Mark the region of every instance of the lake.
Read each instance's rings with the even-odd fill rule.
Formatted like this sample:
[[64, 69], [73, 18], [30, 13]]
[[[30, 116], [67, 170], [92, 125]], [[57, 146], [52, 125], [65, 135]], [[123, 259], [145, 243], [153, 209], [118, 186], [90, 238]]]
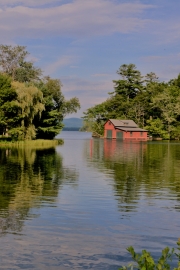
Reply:
[[65, 131], [56, 137], [64, 139], [64, 145], [49, 149], [42, 150], [27, 148], [23, 149], [11, 148], [0, 148], [0, 269], [38, 269], [42, 270], [67, 269], [117, 269], [132, 259], [125, 249], [132, 244], [137, 252], [147, 248], [154, 256], [159, 256], [162, 249], [167, 246], [174, 247], [180, 235], [180, 142], [127, 142], [99, 139], [92, 139], [90, 133]]

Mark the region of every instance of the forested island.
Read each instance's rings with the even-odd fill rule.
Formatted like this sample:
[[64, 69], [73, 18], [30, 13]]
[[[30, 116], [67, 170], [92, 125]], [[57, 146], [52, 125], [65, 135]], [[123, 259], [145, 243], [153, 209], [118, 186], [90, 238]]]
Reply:
[[79, 99], [75, 97], [68, 100], [66, 100], [61, 90], [62, 86], [60, 79], [54, 79], [49, 76], [43, 76], [42, 70], [34, 66], [33, 62], [27, 60], [28, 53], [25, 46], [16, 46], [0, 45], [0, 126], [0, 133], [1, 137], [7, 137], [13, 140], [51, 139], [52, 139], [63, 129], [63, 120], [66, 115], [76, 112], [80, 107]]
[[84, 114], [84, 124], [81, 130], [92, 131], [99, 135], [103, 135], [103, 124], [109, 119], [133, 119], [138, 125], [140, 127], [148, 130], [149, 134], [155, 137], [160, 137], [163, 139], [180, 139], [180, 74], [175, 78], [167, 82], [160, 82], [157, 76], [153, 71], [143, 76], [134, 64], [122, 64], [117, 72], [120, 76], [120, 80], [114, 80], [114, 90], [110, 92], [108, 98], [103, 102], [88, 109]]

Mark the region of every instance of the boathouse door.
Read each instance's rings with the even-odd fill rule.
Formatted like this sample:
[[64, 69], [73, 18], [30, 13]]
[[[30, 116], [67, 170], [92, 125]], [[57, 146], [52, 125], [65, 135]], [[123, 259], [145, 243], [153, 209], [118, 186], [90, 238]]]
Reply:
[[112, 138], [112, 130], [107, 130], [107, 138]]
[[121, 139], [122, 141], [123, 137], [123, 132], [119, 131], [116, 132], [116, 137], [117, 139]]

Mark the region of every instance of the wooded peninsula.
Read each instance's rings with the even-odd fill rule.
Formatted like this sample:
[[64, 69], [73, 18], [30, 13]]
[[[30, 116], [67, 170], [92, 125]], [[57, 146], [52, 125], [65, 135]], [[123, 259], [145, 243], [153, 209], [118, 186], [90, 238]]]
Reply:
[[84, 114], [84, 124], [81, 130], [92, 131], [102, 136], [104, 131], [103, 124], [109, 119], [129, 119], [134, 120], [137, 125], [142, 128], [148, 130], [149, 135], [153, 136], [154, 138], [159, 137], [163, 139], [180, 139], [180, 74], [175, 78], [167, 82], [160, 82], [157, 76], [153, 71], [143, 76], [134, 64], [122, 64], [117, 72], [120, 76], [120, 80], [114, 80], [114, 90], [110, 92], [108, 98], [103, 102], [88, 109]]
[[67, 101], [61, 91], [62, 85], [60, 79], [53, 79], [49, 76], [43, 76], [42, 71], [40, 68], [35, 67], [32, 61], [27, 61], [27, 57], [29, 54], [26, 50], [26, 46], [16, 46], [0, 45], [0, 126], [0, 133], [1, 137], [8, 137], [15, 141], [16, 140], [48, 139], [52, 139], [63, 129], [63, 118], [68, 114], [76, 112], [81, 107], [78, 98], [74, 97]]

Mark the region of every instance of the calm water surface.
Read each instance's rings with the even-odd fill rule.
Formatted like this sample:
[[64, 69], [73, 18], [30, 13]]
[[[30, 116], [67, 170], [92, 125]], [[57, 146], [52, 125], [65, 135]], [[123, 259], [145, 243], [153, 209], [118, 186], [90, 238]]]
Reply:
[[0, 269], [49, 269], [115, 269], [131, 260], [125, 249], [132, 244], [137, 251], [146, 248], [153, 254], [159, 255], [161, 249], [167, 246], [174, 246], [180, 234], [180, 143], [174, 142], [123, 143], [119, 141], [98, 139], [92, 139], [90, 133], [74, 132], [64, 132], [57, 137], [64, 138], [64, 145], [53, 149], [44, 150], [8, 148], [0, 148]]

